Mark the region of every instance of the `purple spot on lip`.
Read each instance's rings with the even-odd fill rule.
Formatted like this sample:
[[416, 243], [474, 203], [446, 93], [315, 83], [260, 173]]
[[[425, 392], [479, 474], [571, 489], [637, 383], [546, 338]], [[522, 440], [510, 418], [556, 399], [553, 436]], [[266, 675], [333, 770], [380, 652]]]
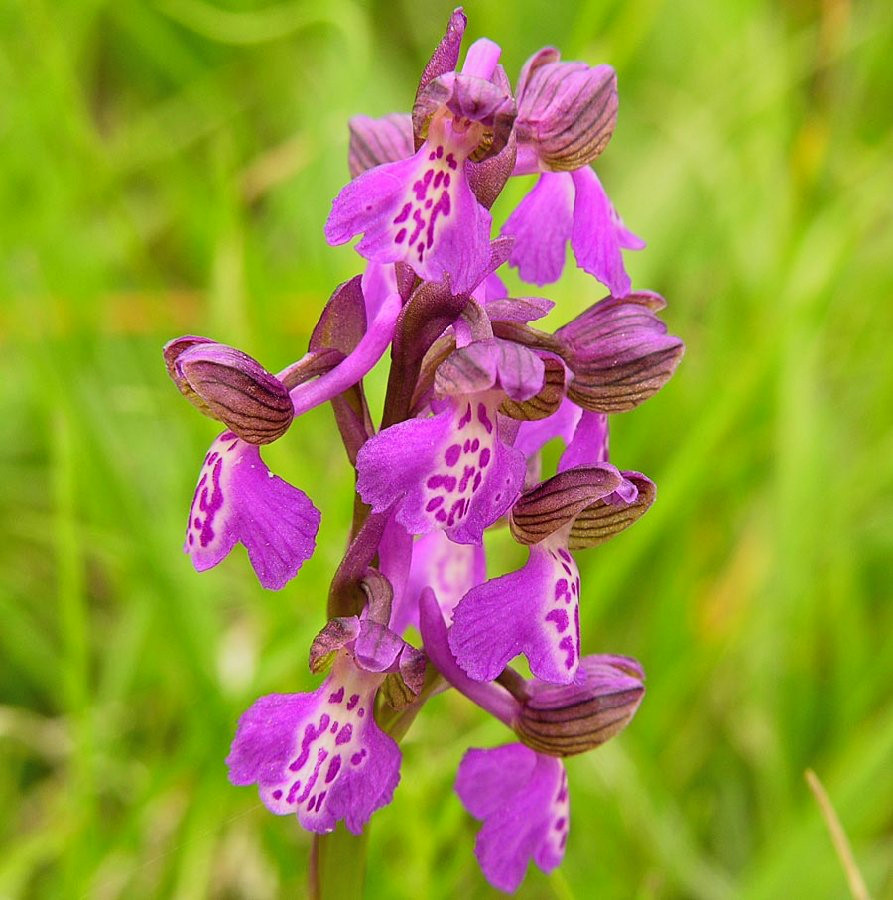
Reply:
[[279, 800], [281, 799], [283, 795], [283, 791], [279, 789], [275, 790], [274, 790], [272, 795], [275, 800]]
[[559, 642], [559, 649], [566, 651], [565, 667], [569, 670], [573, 669], [576, 653], [575, 645], [572, 637], [568, 635]]
[[318, 729], [314, 727], [312, 723], [306, 726], [301, 746], [301, 752], [297, 759], [290, 764], [289, 769], [296, 772], [305, 764], [309, 756], [312, 743], [323, 734], [324, 734], [330, 723], [330, 717], [325, 713], [320, 717]]
[[347, 704], [346, 705], [346, 709], [349, 711], [353, 710], [359, 700], [359, 696], [360, 695], [356, 694], [351, 695]]
[[421, 179], [414, 183], [413, 188], [417, 200], [420, 201], [424, 199], [427, 193], [428, 188], [434, 176], [434, 169], [427, 169], [422, 179]]
[[427, 503], [426, 507], [426, 511], [431, 512], [438, 508], [444, 503], [444, 499], [443, 495], [438, 495], [433, 498]]
[[479, 460], [479, 464], [481, 468], [485, 468], [488, 464], [490, 460], [491, 456], [491, 452], [489, 448], [484, 448], [480, 454]]
[[448, 466], [452, 466], [455, 465], [459, 458], [461, 451], [459, 444], [453, 444], [445, 451], [445, 461]]
[[565, 817], [560, 817], [555, 823], [554, 830], [560, 831], [564, 828], [566, 821]]
[[457, 425], [458, 429], [462, 429], [471, 421], [472, 415], [472, 409], [470, 403], [466, 405], [465, 413], [462, 416]]
[[569, 618], [566, 611], [563, 609], [555, 609], [546, 615], [545, 620], [554, 622], [558, 632], [561, 633], [567, 630], [569, 623]]
[[406, 228], [401, 228], [397, 233], [394, 238], [394, 242], [398, 244], [402, 243], [405, 239], [407, 234]]
[[329, 703], [334, 704], [339, 704], [343, 700], [344, 696], [344, 689], [342, 685], [338, 690], [330, 695], [328, 699]]
[[477, 409], [477, 417], [488, 433], [492, 433], [493, 429], [493, 424], [488, 416], [487, 409], [484, 403], [479, 403]]
[[336, 745], [341, 745], [350, 741], [352, 737], [352, 727], [349, 722], [342, 727], [335, 740]]
[[564, 578], [558, 579], [555, 584], [555, 599], [559, 599], [568, 594], [568, 581]]
[[341, 767], [341, 755], [336, 755], [330, 761], [327, 772], [324, 780], [327, 785], [333, 781]]
[[406, 221], [408, 218], [412, 209], [412, 203], [407, 202], [403, 207], [397, 217], [393, 220], [393, 224], [400, 224]]
[[367, 754], [366, 748], [361, 748], [358, 752], [353, 754], [351, 757], [351, 761], [352, 765], [356, 766], [360, 764]]

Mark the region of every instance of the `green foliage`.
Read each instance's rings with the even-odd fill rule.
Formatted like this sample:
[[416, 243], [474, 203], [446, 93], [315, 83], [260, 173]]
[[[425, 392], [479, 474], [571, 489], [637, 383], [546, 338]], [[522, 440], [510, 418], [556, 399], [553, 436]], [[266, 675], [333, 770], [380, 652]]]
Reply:
[[[350, 519], [352, 480], [327, 409], [309, 414], [266, 454], [271, 467], [313, 495], [324, 514], [318, 553], [291, 585], [275, 595], [259, 588], [240, 549], [215, 571], [197, 576], [180, 550], [193, 480], [216, 428], [181, 399], [163, 371], [161, 343], [186, 331], [240, 345], [274, 371], [301, 353], [324, 299], [360, 266], [349, 248], [327, 249], [321, 233], [330, 200], [346, 179], [346, 117], [409, 108], [419, 70], [445, 22], [451, 4], [281, 0], [10, 0], [0, 8], [0, 406], [0, 809], [0, 897], [301, 897], [310, 842], [294, 821], [269, 816], [252, 790], [229, 786], [223, 762], [239, 713], [261, 693], [309, 689], [306, 658]], [[647, 252], [628, 257], [635, 282], [669, 297], [668, 321], [689, 347], [677, 377], [655, 399], [613, 423], [612, 458], [656, 479], [658, 503], [631, 531], [581, 557], [585, 650], [632, 653], [645, 663], [649, 692], [634, 725], [610, 746], [569, 763], [573, 824], [565, 867], [551, 878], [531, 870], [522, 897], [839, 898], [846, 882], [802, 773], [812, 766], [828, 788], [873, 894], [893, 898], [893, 685], [891, 359], [893, 37], [886, 3], [749, 0], [590, 2], [468, 4], [471, 34], [501, 40], [509, 72], [547, 41], [571, 58], [614, 63], [620, 75], [621, 121], [598, 170], [629, 226], [650, 241]], [[372, 819], [367, 897], [491, 897], [471, 855], [475, 828], [450, 788], [463, 747], [505, 741], [505, 730], [450, 693], [434, 700], [406, 737], [403, 779], [394, 803]], [[600, 296], [593, 280], [575, 271], [553, 292], [560, 324]], [[496, 204], [500, 220], [526, 186], [518, 184]], [[380, 372], [369, 391], [380, 404]]]

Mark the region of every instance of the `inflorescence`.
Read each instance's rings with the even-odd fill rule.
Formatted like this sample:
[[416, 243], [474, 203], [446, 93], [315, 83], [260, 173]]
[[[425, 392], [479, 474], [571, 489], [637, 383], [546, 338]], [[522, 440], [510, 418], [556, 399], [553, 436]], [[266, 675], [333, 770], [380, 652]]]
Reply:
[[[226, 427], [204, 459], [189, 517], [185, 549], [199, 572], [214, 566], [241, 541], [263, 587], [281, 590], [313, 553], [321, 515], [305, 494], [267, 470], [259, 448], [280, 438], [302, 413], [330, 401], [359, 494], [347, 552], [332, 581], [325, 624], [310, 648], [310, 669], [327, 675], [314, 693], [263, 696], [242, 716], [227, 762], [234, 785], [257, 784], [263, 803], [276, 814], [295, 813], [306, 830], [327, 833], [340, 821], [358, 834], [375, 810], [390, 802], [400, 777], [399, 739], [427, 699], [450, 685], [515, 731], [515, 743], [465, 752], [455, 789], [470, 814], [483, 821], [475, 851], [487, 880], [507, 892], [519, 887], [530, 859], [547, 872], [561, 863], [569, 833], [569, 798], [564, 758], [596, 748], [628, 725], [644, 695], [642, 667], [624, 655], [582, 655], [579, 628], [580, 579], [573, 552], [603, 543], [636, 521], [655, 499], [655, 485], [642, 473], [618, 469], [608, 460], [608, 414], [626, 412], [654, 394], [671, 376], [685, 349], [657, 316], [665, 301], [654, 292], [633, 292], [621, 252], [645, 246], [624, 226], [591, 166], [614, 131], [617, 112], [616, 74], [610, 66], [561, 61], [557, 49], [545, 48], [526, 61], [513, 94], [495, 43], [484, 38], [473, 43], [457, 69], [466, 17], [457, 9], [421, 77], [411, 114], [350, 120], [349, 182], [334, 199], [324, 234], [333, 246], [363, 235], [355, 249], [366, 261], [365, 271], [337, 288], [323, 311], [303, 357], [275, 376], [242, 351], [202, 337], [182, 336], [164, 347], [169, 374], [187, 399]], [[555, 304], [540, 297], [510, 298], [496, 270], [508, 263], [524, 281], [543, 286], [561, 277], [569, 240], [578, 266], [602, 283], [610, 293], [552, 334], [533, 327]], [[484, 530], [506, 524], [530, 555], [521, 570], [487, 580], [483, 543]], [[537, 174], [538, 179], [493, 240], [490, 208], [510, 177]], [[389, 347], [391, 364], [381, 426], [373, 427], [362, 380]], [[543, 476], [540, 450], [556, 436], [566, 444], [555, 474]], [[533, 677], [526, 680], [508, 664], [524, 654]], [[411, 625], [423, 636], [421, 650], [403, 639]]]

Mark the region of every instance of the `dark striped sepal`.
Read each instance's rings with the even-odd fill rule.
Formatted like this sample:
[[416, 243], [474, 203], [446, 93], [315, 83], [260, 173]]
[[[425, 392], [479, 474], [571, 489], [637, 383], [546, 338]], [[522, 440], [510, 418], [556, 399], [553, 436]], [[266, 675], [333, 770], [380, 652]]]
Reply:
[[524, 401], [516, 401], [507, 397], [500, 408], [501, 413], [513, 419], [524, 421], [532, 421], [546, 418], [556, 412], [565, 395], [565, 365], [559, 360], [552, 357], [545, 357], [543, 361], [545, 365], [545, 373], [542, 389], [533, 397]]
[[559, 530], [576, 521], [594, 504], [598, 503], [622, 486], [624, 480], [616, 467], [607, 463], [589, 467], [579, 467], [562, 472], [522, 495], [513, 507], [510, 518], [510, 526], [513, 536], [521, 543], [530, 545], [540, 543]]
[[596, 412], [615, 413], [632, 409], [657, 392], [672, 376], [684, 352], [684, 345], [680, 338], [667, 334], [666, 325], [655, 314], [667, 305], [661, 296], [650, 292], [640, 292], [622, 298], [606, 297], [558, 330], [555, 335], [566, 345], [565, 358], [574, 376], [568, 387], [568, 398], [584, 409]]
[[634, 524], [652, 505], [656, 494], [656, 486], [650, 479], [638, 472], [622, 471], [623, 484], [622, 488], [597, 500], [578, 514], [570, 531], [568, 546], [571, 550], [583, 549], [599, 545]]
[[621, 656], [598, 655], [585, 657], [581, 660], [576, 682], [569, 685], [553, 685], [538, 681], [528, 685], [528, 698], [523, 701], [514, 727], [521, 741], [538, 752], [558, 757], [570, 756], [585, 752], [602, 744], [622, 731], [634, 716], [644, 696], [643, 670], [636, 660]]
[[240, 438], [249, 444], [262, 445], [275, 441], [288, 430], [294, 415], [294, 407], [287, 387], [251, 357], [241, 351], [206, 338], [187, 336], [170, 341], [163, 349], [169, 375], [180, 390], [201, 412], [223, 423]]
[[519, 82], [516, 130], [519, 142], [533, 147], [543, 169], [554, 171], [573, 171], [591, 163], [605, 148], [615, 128], [618, 105], [616, 73], [608, 64], [591, 67], [582, 63], [560, 62], [560, 54], [553, 48], [545, 48], [528, 60], [522, 71]]

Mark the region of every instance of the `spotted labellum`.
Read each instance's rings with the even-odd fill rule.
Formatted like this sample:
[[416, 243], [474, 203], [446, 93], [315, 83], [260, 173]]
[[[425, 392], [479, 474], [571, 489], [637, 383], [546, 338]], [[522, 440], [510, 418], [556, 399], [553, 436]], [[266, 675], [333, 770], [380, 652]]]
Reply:
[[[279, 466], [307, 432], [308, 412], [327, 403], [356, 481], [351, 524], [309, 655], [311, 690], [261, 695], [239, 719], [226, 763], [232, 784], [255, 787], [264, 806], [277, 815], [293, 815], [315, 838], [314, 860], [338, 823], [356, 836], [393, 796], [401, 779], [401, 740], [428, 701], [451, 688], [506, 727], [505, 743], [466, 749], [455, 777], [457, 800], [479, 824], [472, 851], [486, 880], [506, 893], [519, 888], [530, 863], [552, 872], [572, 846], [570, 797], [577, 755], [595, 750], [628, 727], [644, 698], [644, 668], [631, 656], [591, 652], [592, 590], [582, 551], [597, 553], [646, 513], [657, 496], [654, 482], [638, 471], [619, 468], [609, 457], [609, 416], [628, 412], [657, 393], [674, 373], [685, 348], [661, 320], [666, 301], [654, 292], [634, 288], [622, 253], [645, 245], [623, 224], [594, 169], [618, 123], [618, 78], [611, 66], [562, 60], [554, 47], [533, 53], [513, 83], [501, 65], [501, 48], [485, 37], [462, 49], [467, 17], [457, 9], [402, 111], [375, 118], [357, 114], [348, 125], [348, 182], [337, 189], [323, 231], [331, 246], [357, 239], [358, 273], [331, 292], [304, 354], [275, 373], [241, 349], [195, 334], [176, 338], [164, 347], [166, 370], [184, 398], [219, 426], [202, 463], [187, 520], [185, 551], [197, 571], [237, 564], [223, 561], [241, 543], [263, 588], [283, 591], [316, 550], [320, 522], [340, 495], [296, 474], [296, 487], [270, 469], [261, 455], [276, 441]], [[593, 277], [590, 292], [568, 316], [546, 296], [513, 296], [502, 277], [510, 266], [529, 284], [550, 285], [563, 274], [568, 243], [578, 266]], [[529, 191], [514, 210], [498, 205], [508, 179], [533, 177]], [[385, 396], [367, 402], [365, 377], [387, 355]], [[497, 528], [525, 559], [506, 566], [487, 537]], [[305, 621], [311, 596], [295, 591], [296, 621]], [[310, 893], [318, 897], [325, 872], [314, 862]], [[548, 330], [541, 325], [554, 311], [565, 324]], [[529, 678], [513, 667], [521, 657]]]

